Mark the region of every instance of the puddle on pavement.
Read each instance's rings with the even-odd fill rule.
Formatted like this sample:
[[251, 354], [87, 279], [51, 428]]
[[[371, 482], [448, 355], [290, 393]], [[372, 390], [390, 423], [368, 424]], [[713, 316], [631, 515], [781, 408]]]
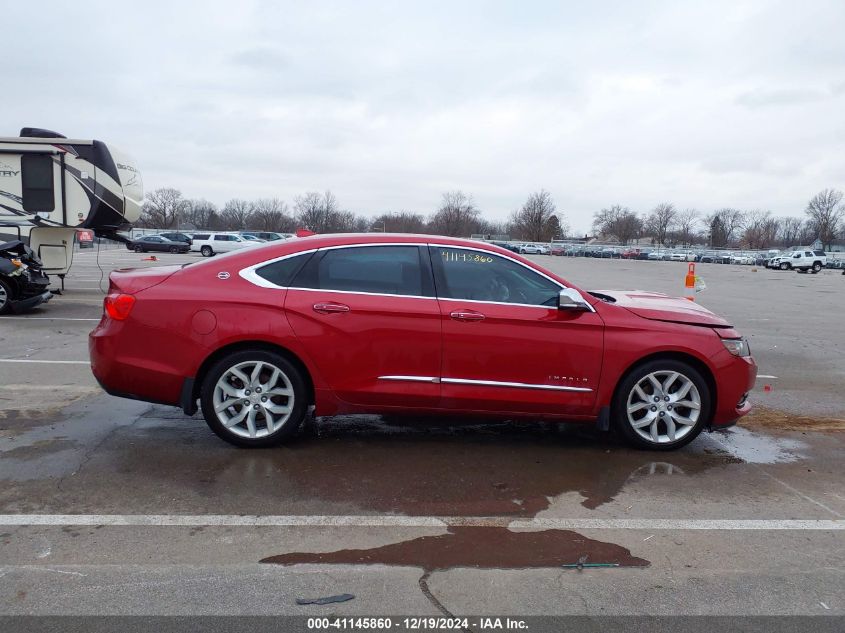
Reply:
[[[285, 445], [267, 450], [238, 450], [215, 437], [199, 417], [185, 418], [175, 409], [156, 406], [117, 424], [109, 407], [93, 403], [69, 425], [57, 421], [55, 431], [34, 428], [22, 438], [0, 440], [0, 449], [17, 449], [58, 431], [81, 442], [76, 449], [47, 453], [21, 451], [18, 459], [0, 461], [0, 508], [28, 504], [35, 498], [46, 507], [72, 507], [74, 512], [136, 512], [138, 503], [160, 511], [162, 490], [167, 490], [168, 508], [192, 512], [213, 507], [215, 512], [254, 514], [402, 514], [412, 516], [498, 516], [533, 517], [561, 495], [575, 492], [585, 508], [594, 509], [614, 500], [625, 487], [644, 478], [693, 478], [709, 470], [729, 468], [743, 462], [766, 463], [789, 461], [802, 457], [800, 444], [739, 428], [702, 437], [678, 452], [658, 453], [632, 450], [583, 425], [536, 422], [475, 421], [462, 424], [451, 418], [383, 419], [378, 416], [344, 416], [319, 420], [315, 431], [305, 431]], [[2, 484], [38, 479], [46, 490], [34, 496], [32, 488]], [[46, 493], [55, 478], [63, 478], [60, 493]]]
[[601, 563], [621, 567], [644, 567], [650, 564], [647, 560], [633, 556], [629, 550], [621, 546], [591, 539], [572, 531], [554, 530], [515, 532], [503, 527], [459, 527], [451, 526], [446, 534], [422, 537], [369, 549], [350, 549], [321, 553], [294, 552], [265, 558], [259, 562], [285, 565], [308, 564], [384, 565], [421, 567], [427, 573], [457, 568], [502, 569], [551, 568], [568, 565]]
[[726, 432], [712, 435], [712, 440], [722, 445], [725, 449], [745, 463], [766, 464], [787, 463], [797, 461], [805, 457], [801, 450], [806, 449], [806, 444], [800, 441], [787, 438], [782, 438], [760, 434], [741, 427], [735, 427]]
[[[266, 450], [244, 450], [229, 446], [211, 434], [201, 419], [164, 419], [172, 410], [158, 407], [132, 424], [115, 430], [77, 473], [78, 458], [67, 466], [74, 475], [65, 479], [60, 504], [71, 504], [77, 512], [136, 511], [139, 498], [158, 508], [162, 489], [167, 489], [171, 507], [213, 505], [214, 511], [263, 514], [316, 513], [390, 513], [410, 515], [531, 517], [548, 508], [551, 500], [566, 492], [581, 495], [583, 506], [593, 509], [613, 500], [627, 484], [648, 477], [686, 477], [736, 463], [737, 459], [714, 445], [692, 446], [668, 455], [630, 450], [583, 426], [540, 423], [477, 422], [463, 425], [447, 419], [386, 422], [377, 416], [349, 416], [320, 420], [316, 434], [305, 433], [283, 446]], [[17, 481], [19, 470], [0, 468], [3, 479]], [[0, 493], [0, 503], [25, 500]], [[56, 477], [55, 463], [44, 472]], [[99, 424], [96, 419], [88, 418], [87, 424]], [[32, 466], [45, 462], [33, 459]]]

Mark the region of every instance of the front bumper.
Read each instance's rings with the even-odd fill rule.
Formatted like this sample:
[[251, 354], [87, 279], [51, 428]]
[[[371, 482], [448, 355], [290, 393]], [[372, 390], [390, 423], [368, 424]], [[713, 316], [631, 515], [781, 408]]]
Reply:
[[737, 357], [725, 352], [726, 356], [720, 356], [724, 362], [715, 372], [717, 395], [717, 402], [711, 423], [711, 428], [724, 428], [735, 424], [737, 420], [750, 412], [752, 408], [748, 395], [755, 385], [757, 372], [757, 365], [751, 356], [743, 357]]
[[9, 305], [12, 312], [17, 313], [22, 313], [49, 301], [53, 297], [52, 293], [48, 291], [44, 291], [43, 293], [30, 297], [16, 301], [12, 301]]

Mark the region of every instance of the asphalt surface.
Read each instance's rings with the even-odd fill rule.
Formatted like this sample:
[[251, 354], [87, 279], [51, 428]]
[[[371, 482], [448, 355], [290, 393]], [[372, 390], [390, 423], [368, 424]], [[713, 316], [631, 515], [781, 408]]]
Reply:
[[[78, 253], [63, 295], [32, 313], [0, 322], [0, 614], [443, 614], [714, 614], [845, 615], [845, 393], [844, 279], [836, 270], [810, 275], [726, 265], [698, 265], [707, 287], [697, 301], [729, 318], [749, 338], [762, 375], [752, 396], [758, 410], [732, 431], [703, 435], [683, 450], [665, 455], [633, 451], [585, 426], [452, 420], [396, 420], [364, 415], [319, 420], [284, 447], [259, 451], [238, 450], [216, 439], [198, 415], [187, 419], [180, 410], [108, 397], [97, 388], [87, 365], [87, 336], [101, 312], [100, 269], [191, 261], [199, 256], [158, 255], [159, 263], [119, 249]], [[535, 258], [585, 289], [637, 288], [681, 294], [686, 263], [556, 258]], [[338, 604], [298, 606], [294, 600], [346, 593], [356, 598]], [[577, 563], [605, 565], [578, 569]]]

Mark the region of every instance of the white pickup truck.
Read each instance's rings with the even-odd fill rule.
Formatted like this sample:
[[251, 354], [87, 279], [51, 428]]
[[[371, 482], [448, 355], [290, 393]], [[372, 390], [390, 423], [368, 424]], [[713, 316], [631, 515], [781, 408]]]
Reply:
[[778, 268], [781, 270], [796, 270], [800, 272], [808, 272], [817, 273], [826, 265], [827, 259], [826, 255], [823, 251], [801, 250], [795, 250], [787, 254], [778, 257], [771, 265], [772, 268]]

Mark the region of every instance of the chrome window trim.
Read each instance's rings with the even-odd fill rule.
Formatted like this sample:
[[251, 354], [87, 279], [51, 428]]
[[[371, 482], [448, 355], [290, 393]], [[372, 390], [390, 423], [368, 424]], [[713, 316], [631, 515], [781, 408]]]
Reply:
[[[555, 307], [540, 305], [453, 298], [436, 296], [431, 297], [419, 295], [402, 295], [357, 291], [303, 288], [292, 286], [285, 287], [274, 284], [259, 276], [255, 271], [264, 266], [293, 257], [321, 251], [335, 250], [341, 248], [353, 248], [375, 246], [404, 246], [449, 248], [462, 249], [486, 253], [499, 257], [520, 265], [528, 270], [545, 278], [563, 290], [569, 287], [543, 273], [507, 255], [481, 248], [461, 245], [457, 246], [439, 243], [413, 242], [385, 242], [380, 243], [346, 244], [304, 250], [263, 261], [238, 271], [239, 276], [249, 282], [260, 287], [279, 290], [296, 290], [377, 296], [424, 299], [429, 300], [468, 302], [485, 304], [539, 308], [546, 310], [557, 310]], [[596, 311], [593, 306], [584, 299], [591, 313]]]
[[378, 380], [434, 383], [502, 387], [527, 389], [561, 391], [572, 392], [593, 392], [592, 388], [527, 383], [500, 381], [467, 379], [453, 378], [441, 378], [426, 376], [421, 376], [389, 375], [387, 376], [379, 376]]

